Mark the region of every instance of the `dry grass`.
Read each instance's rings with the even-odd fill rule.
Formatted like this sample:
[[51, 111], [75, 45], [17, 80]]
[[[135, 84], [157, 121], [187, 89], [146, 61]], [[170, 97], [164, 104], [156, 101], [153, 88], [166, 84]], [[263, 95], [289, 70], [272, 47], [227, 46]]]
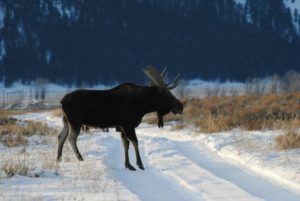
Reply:
[[300, 148], [300, 134], [298, 130], [294, 129], [289, 129], [284, 132], [286, 133], [275, 138], [275, 145], [276, 149], [280, 150], [284, 150], [291, 149]]
[[61, 108], [57, 108], [52, 110], [51, 111], [53, 115], [53, 116], [58, 117], [62, 117], [62, 112]]
[[37, 154], [36, 150], [32, 152], [32, 150], [29, 152], [24, 148], [17, 153], [12, 154], [8, 154], [2, 162], [0, 168], [0, 173], [3, 172], [4, 174], [2, 178], [9, 178], [14, 176], [15, 175], [19, 175], [36, 178], [41, 176], [45, 170], [50, 171], [57, 175], [58, 173], [59, 168], [59, 164], [54, 160], [52, 159], [53, 155], [52, 151], [43, 152], [39, 151]]
[[300, 121], [296, 121], [299, 117], [300, 101], [299, 103], [300, 94], [295, 94], [291, 95], [276, 95], [254, 96], [223, 97], [215, 97], [203, 99], [194, 99], [189, 101], [186, 110], [187, 114], [183, 118], [188, 121], [192, 120], [196, 126], [200, 127], [203, 132], [215, 132], [229, 130], [239, 127], [249, 130], [259, 130], [267, 128], [275, 128], [279, 123], [284, 124], [287, 122], [293, 121], [299, 126]]
[[14, 147], [27, 144], [28, 140], [27, 139], [28, 137], [36, 134], [37, 135], [47, 136], [51, 135], [55, 135], [59, 132], [57, 130], [49, 127], [45, 124], [43, 123], [30, 121], [20, 122], [10, 116], [12, 114], [9, 112], [5, 113], [1, 113], [0, 118], [0, 142], [6, 146], [9, 147]]
[[52, 136], [57, 135], [58, 131], [58, 130], [55, 129], [48, 126], [47, 124], [39, 122], [31, 121], [25, 121], [25, 129], [23, 126], [23, 135], [27, 136], [31, 136], [35, 134], [37, 135], [48, 136]]
[[21, 175], [26, 176], [28, 172], [29, 168], [29, 167], [22, 162], [20, 161], [14, 162], [16, 161], [7, 161], [1, 168], [5, 173], [7, 177], [13, 177], [15, 175]]
[[[275, 95], [253, 96], [218, 97], [210, 97], [202, 99], [194, 99], [184, 100], [185, 104], [183, 115], [178, 116], [170, 115], [164, 116], [164, 122], [173, 121], [177, 121], [177, 122], [173, 129], [181, 129], [188, 125], [192, 125], [199, 129], [201, 132], [208, 133], [213, 133], [231, 130], [235, 128], [240, 128], [243, 130], [258, 130], [271, 129], [282, 130], [286, 133], [275, 138], [275, 148], [278, 150], [282, 150], [300, 148], [300, 131], [298, 130], [300, 126], [300, 92], [288, 95]], [[242, 147], [250, 146], [255, 148], [255, 143], [249, 140], [248, 136], [242, 136]], [[153, 113], [144, 119], [148, 123], [157, 124], [157, 118], [155, 113]]]
[[55, 109], [59, 110], [58, 108], [46, 109], [41, 109], [35, 108], [37, 109], [26, 109], [22, 110], [12, 109], [7, 110], [5, 109], [0, 109], [0, 117], [3, 116], [10, 116], [14, 115], [23, 114], [34, 112], [47, 112], [57, 110]]
[[8, 110], [0, 109], [0, 118], [3, 116], [9, 116], [13, 115], [22, 114], [26, 113], [28, 111], [20, 110]]
[[[185, 100], [185, 105], [183, 115], [178, 116], [170, 115], [163, 118], [165, 122], [172, 120], [172, 121], [176, 120], [180, 126], [177, 127], [181, 128], [185, 125], [194, 125], [202, 131], [200, 132], [210, 133], [231, 130], [234, 128], [242, 128], [246, 130], [278, 129], [280, 129], [285, 126], [300, 127], [300, 93], [295, 93], [290, 95], [275, 95], [253, 96], [218, 97], [210, 97], [202, 99], [193, 99]], [[157, 119], [155, 114], [153, 114], [144, 120], [148, 123], [157, 123]]]

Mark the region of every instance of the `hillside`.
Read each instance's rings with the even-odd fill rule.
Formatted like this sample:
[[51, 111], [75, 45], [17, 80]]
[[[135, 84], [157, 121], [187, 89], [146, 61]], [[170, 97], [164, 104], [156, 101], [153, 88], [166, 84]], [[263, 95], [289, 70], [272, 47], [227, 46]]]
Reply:
[[148, 64], [152, 64], [161, 68], [168, 65], [171, 76], [180, 71], [185, 79], [200, 77], [204, 79], [226, 79], [243, 80], [248, 77], [263, 76], [275, 73], [284, 74], [288, 69], [300, 70], [299, 5], [299, 0], [205, 0], [174, 0], [170, 1], [154, 0], [117, 0], [113, 1], [59, 0], [54, 1], [48, 0], [26, 1], [0, 0], [0, 79], [8, 85], [16, 80], [20, 80], [25, 83], [40, 78], [46, 78], [53, 82], [70, 84], [95, 83], [110, 83], [116, 81], [126, 81], [145, 82], [140, 69]]

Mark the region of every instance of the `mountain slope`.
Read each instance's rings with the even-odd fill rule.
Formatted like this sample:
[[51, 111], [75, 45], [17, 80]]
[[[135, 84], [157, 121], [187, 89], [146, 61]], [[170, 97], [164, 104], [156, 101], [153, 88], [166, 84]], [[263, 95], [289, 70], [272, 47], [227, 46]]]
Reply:
[[225, 0], [174, 0], [170, 1], [152, 0], [117, 0], [112, 2], [103, 0], [96, 1], [62, 0], [52, 1], [48, 0], [26, 1], [0, 0], [0, 76], [7, 84], [20, 79], [24, 82], [32, 81], [38, 77], [47, 78], [55, 82], [72, 84], [104, 82], [121, 81], [129, 80], [143, 82], [144, 78], [141, 74], [140, 68], [150, 64], [156, 65], [160, 67], [168, 66], [172, 76], [179, 71], [187, 78], [200, 77], [206, 79], [232, 79], [241, 80], [253, 76], [262, 76], [276, 72], [281, 74], [290, 69], [300, 70], [300, 60], [298, 53], [300, 49], [299, 28], [297, 24], [299, 15], [296, 11], [299, 0], [292, 2], [285, 0]]

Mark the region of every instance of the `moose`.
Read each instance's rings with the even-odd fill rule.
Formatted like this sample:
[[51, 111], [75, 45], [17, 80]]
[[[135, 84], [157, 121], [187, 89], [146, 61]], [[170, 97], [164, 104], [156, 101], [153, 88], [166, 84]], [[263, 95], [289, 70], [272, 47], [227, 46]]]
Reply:
[[64, 142], [67, 137], [71, 146], [79, 161], [83, 160], [82, 156], [79, 151], [77, 145], [77, 139], [82, 126], [97, 127], [103, 128], [114, 127], [121, 128], [121, 135], [125, 156], [125, 168], [131, 170], [137, 170], [130, 163], [128, 155], [129, 143], [133, 145], [135, 152], [137, 166], [144, 171], [144, 167], [139, 153], [138, 140], [134, 129], [140, 124], [144, 115], [151, 112], [156, 112], [158, 117], [158, 126], [163, 127], [163, 116], [171, 112], [175, 114], [180, 114], [184, 111], [181, 103], [170, 91], [180, 84], [179, 75], [171, 82], [166, 85], [164, 76], [166, 76], [165, 69], [161, 74], [152, 66], [148, 66], [142, 70], [151, 82], [151, 86], [138, 86], [132, 83], [125, 83], [108, 90], [89, 90], [79, 89], [67, 94], [62, 98], [61, 102], [63, 117], [63, 128], [58, 137], [58, 141], [57, 162], [61, 161]]

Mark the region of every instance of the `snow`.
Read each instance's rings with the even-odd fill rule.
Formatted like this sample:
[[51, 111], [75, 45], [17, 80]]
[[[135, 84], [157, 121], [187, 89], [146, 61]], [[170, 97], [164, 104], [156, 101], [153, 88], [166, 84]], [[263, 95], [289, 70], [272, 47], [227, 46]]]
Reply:
[[236, 2], [244, 6], [246, 4], [247, 0], [235, 0]]
[[20, 22], [17, 26], [17, 30], [19, 34], [22, 38], [25, 38], [25, 33], [26, 35], [24, 28], [24, 26], [21, 20]]
[[[300, 33], [300, 0], [283, 0], [284, 3], [286, 7], [290, 9], [291, 13], [292, 20], [297, 34], [299, 35]], [[252, 15], [250, 10], [248, 8], [246, 11], [246, 19], [248, 23], [253, 23]], [[245, 6], [247, 2], [247, 0], [235, 0], [237, 4], [242, 4], [240, 5]], [[298, 15], [297, 17], [294, 15], [295, 11], [296, 9], [298, 13]]]
[[[14, 83], [9, 87], [5, 87], [3, 82], [0, 82], [0, 99], [3, 107], [5, 102], [5, 108], [9, 108], [13, 105], [14, 107], [21, 108], [25, 108], [29, 106], [38, 105], [42, 101], [35, 99], [36, 94], [42, 94], [36, 92], [41, 92], [42, 89], [45, 89], [45, 98], [43, 102], [43, 106], [55, 106], [60, 105], [60, 100], [65, 94], [78, 88], [78, 87], [74, 85], [70, 87], [66, 85], [61, 85], [50, 83], [44, 80], [37, 80], [36, 82], [32, 82], [27, 84], [24, 84], [20, 81]], [[200, 79], [196, 79], [188, 81], [184, 81], [182, 87], [177, 87], [173, 92], [180, 97], [183, 92], [185, 96], [192, 97], [206, 97], [210, 95], [241, 95], [245, 94], [245, 90], [246, 86], [244, 83], [229, 81], [224, 82], [216, 81], [204, 81]], [[84, 85], [79, 88], [93, 89], [98, 90], [108, 89], [114, 87], [119, 83], [115, 83], [111, 85], [107, 85], [99, 84], [89, 87]], [[50, 63], [51, 57], [51, 52], [46, 50], [46, 58]], [[9, 102], [11, 100], [6, 98], [12, 94], [16, 95], [12, 97], [16, 100], [13, 103]], [[267, 85], [270, 85], [271, 81], [268, 81]]]
[[52, 57], [52, 54], [50, 50], [47, 50], [45, 56], [46, 62], [49, 64]]
[[292, 13], [293, 13], [294, 9], [298, 9], [299, 12], [300, 10], [300, 0], [284, 0], [285, 5], [291, 9]]
[[211, 150], [217, 152], [221, 156], [229, 160], [233, 163], [240, 165], [262, 176], [267, 177], [272, 180], [285, 185], [295, 190], [300, 191], [300, 161], [299, 156], [300, 150], [276, 151], [273, 147], [274, 138], [281, 133], [272, 131], [264, 132], [259, 131], [257, 132], [253, 132], [237, 131], [239, 132], [221, 133], [210, 135], [203, 135], [200, 137], [207, 145]]
[[[300, 21], [299, 23], [300, 17], [300, 0], [284, 0], [285, 6], [290, 9], [291, 12], [291, 16], [293, 20], [293, 23], [295, 27], [296, 31], [298, 34], [299, 36], [300, 32]], [[298, 11], [298, 15], [297, 18], [298, 18], [296, 21], [296, 16], [294, 15], [295, 11], [296, 10]]]
[[[129, 171], [124, 168], [122, 143], [119, 134], [111, 129], [109, 133], [104, 133], [100, 130], [92, 130], [90, 134], [85, 133], [79, 136], [78, 143], [79, 148], [84, 158], [84, 162], [78, 162], [67, 142], [64, 148], [62, 163], [55, 163], [57, 145], [56, 136], [49, 137], [47, 141], [41, 139], [37, 136], [30, 138], [30, 143], [27, 147], [9, 148], [0, 145], [0, 164], [16, 159], [31, 164], [31, 168], [27, 176], [16, 176], [0, 179], [0, 199], [5, 200], [119, 200], [156, 200], [160, 201], [170, 200], [191, 201], [202, 200], [211, 201], [215, 200], [230, 201], [261, 200], [280, 201], [285, 200], [298, 201], [300, 197], [300, 161], [299, 156], [300, 150], [292, 150], [279, 152], [272, 148], [273, 138], [278, 135], [281, 131], [262, 131], [250, 132], [239, 130], [235, 130], [228, 132], [212, 134], [200, 134], [195, 127], [190, 127], [180, 130], [173, 130], [171, 124], [167, 124], [162, 130], [152, 125], [142, 124], [136, 130], [138, 136], [141, 155], [146, 170]], [[45, 122], [53, 127], [62, 128], [61, 119], [53, 116], [47, 112], [41, 113], [31, 113], [15, 116], [21, 120], [32, 120]], [[131, 146], [130, 153], [131, 164], [135, 163], [133, 150]], [[5, 174], [0, 171], [0, 176]]]
[[[33, 82], [29, 84], [22, 84], [21, 80], [17, 82], [15, 82], [9, 87], [5, 87], [3, 82], [0, 82], [0, 89], [2, 89], [6, 91], [7, 92], [21, 90], [27, 91], [36, 86], [37, 85]], [[78, 88], [74, 85], [70, 86], [72, 87], [66, 85], [62, 85], [51, 83], [44, 83], [45, 87], [50, 91], [63, 92], [74, 90]], [[102, 89], [106, 89], [112, 87], [112, 86], [100, 84], [98, 84], [91, 87], [89, 87], [81, 86], [90, 89], [97, 89], [101, 90]], [[50, 53], [51, 55], [51, 52]]]
[[53, 1], [53, 6], [56, 7], [56, 8], [62, 18], [64, 15], [68, 17], [67, 18], [75, 21], [78, 20], [79, 16], [79, 10], [76, 10], [76, 9], [73, 5], [68, 7], [62, 2], [64, 1], [58, 0], [57, 1]]
[[55, 6], [60, 14], [60, 16], [63, 16], [64, 12], [63, 9], [63, 5], [61, 0], [58, 0], [53, 2], [53, 6]]
[[[74, 85], [70, 86], [53, 84], [48, 82], [47, 80], [42, 79], [38, 79], [34, 82], [32, 82], [25, 85], [21, 81], [13, 83], [10, 87], [5, 87], [4, 83], [0, 81], [0, 107], [8, 109], [14, 108], [15, 109], [23, 109], [37, 107], [42, 107], [47, 108], [55, 106], [60, 106], [60, 101], [65, 94], [78, 89], [78, 87]], [[79, 88], [91, 89], [100, 90], [111, 88], [112, 86], [100, 84], [89, 86], [83, 85]], [[43, 100], [42, 97], [43, 91], [45, 95]], [[49, 62], [51, 59], [51, 51], [49, 57]]]
[[215, 81], [206, 81], [199, 79], [195, 79], [187, 81], [186, 82], [186, 89], [189, 97], [206, 97], [211, 93], [218, 93], [215, 95], [220, 95], [220, 93], [224, 93], [224, 95], [241, 95], [245, 94], [245, 90], [246, 86], [245, 83], [238, 82], [232, 81], [221, 82], [217, 80]]
[[5, 43], [5, 42], [2, 40], [0, 43], [0, 59], [1, 61], [6, 54]]
[[5, 12], [4, 8], [0, 6], [0, 29], [3, 28], [4, 24], [4, 22], [3, 19], [4, 21]]
[[[0, 30], [2, 29], [4, 25], [5, 10], [0, 4]], [[0, 61], [2, 60], [6, 53], [5, 44], [4, 40], [1, 40], [0, 45]]]

